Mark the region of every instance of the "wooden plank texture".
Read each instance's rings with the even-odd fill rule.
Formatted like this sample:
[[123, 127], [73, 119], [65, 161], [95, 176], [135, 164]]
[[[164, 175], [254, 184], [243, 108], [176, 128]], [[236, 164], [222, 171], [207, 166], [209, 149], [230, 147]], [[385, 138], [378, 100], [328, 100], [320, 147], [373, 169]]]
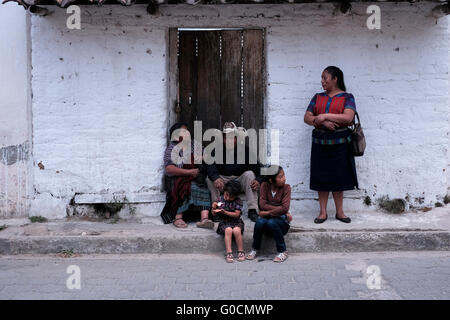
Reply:
[[220, 51], [219, 49], [220, 31], [197, 32], [198, 46], [198, 55], [197, 59], [198, 67], [198, 77], [197, 102], [197, 120], [203, 120], [203, 131], [209, 128], [220, 128]]
[[222, 30], [222, 48], [221, 71], [221, 128], [225, 122], [233, 121], [237, 126], [241, 126], [241, 77], [242, 55], [242, 47], [241, 43], [242, 35], [242, 30]]
[[263, 103], [263, 61], [264, 47], [263, 30], [255, 29], [243, 30], [244, 40], [243, 54], [244, 68], [244, 96], [243, 107], [244, 127], [247, 129], [252, 128], [256, 129], [263, 128], [264, 124]]
[[179, 32], [179, 55], [178, 59], [180, 98], [179, 96], [180, 102], [181, 112], [178, 116], [179, 121], [183, 121], [188, 123], [188, 127], [192, 135], [193, 133], [193, 122], [195, 119], [196, 112], [195, 107], [195, 103], [197, 88], [197, 70], [195, 52], [196, 32]]

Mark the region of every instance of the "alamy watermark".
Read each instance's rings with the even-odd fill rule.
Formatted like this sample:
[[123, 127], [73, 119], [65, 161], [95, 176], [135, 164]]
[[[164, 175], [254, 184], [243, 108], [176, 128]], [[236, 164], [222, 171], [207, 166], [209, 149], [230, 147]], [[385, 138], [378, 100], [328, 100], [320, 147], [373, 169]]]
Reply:
[[381, 10], [379, 6], [377, 5], [371, 5], [367, 7], [366, 13], [371, 15], [367, 18], [366, 25], [369, 30], [379, 29], [377, 30], [381, 29]]
[[[276, 173], [279, 163], [279, 129], [259, 129], [258, 133], [256, 129], [238, 130], [224, 134], [219, 130], [214, 128], [208, 129], [202, 135], [202, 121], [194, 121], [194, 155], [193, 153], [194, 164], [223, 164], [224, 156], [225, 151], [225, 163], [230, 164], [234, 163], [239, 164], [253, 164], [262, 163], [261, 175], [271, 175]], [[170, 141], [178, 141], [182, 138], [172, 150], [171, 155], [171, 160], [175, 165], [186, 164], [191, 164], [192, 148], [192, 138], [190, 132], [185, 129], [181, 128], [173, 131]], [[202, 141], [211, 142], [202, 150]], [[235, 148], [236, 150], [236, 162], [235, 159]], [[270, 145], [270, 150], [268, 150], [268, 144]]]
[[76, 5], [72, 5], [67, 8], [67, 14], [71, 14], [70, 15], [67, 20], [66, 25], [68, 29], [75, 29], [80, 30], [81, 28], [81, 8]]
[[79, 266], [75, 265], [71, 265], [67, 267], [66, 273], [71, 275], [67, 278], [66, 283], [66, 285], [67, 289], [72, 290], [80, 290], [81, 288], [81, 270]]
[[[369, 30], [377, 29], [377, 30], [381, 29], [381, 8], [377, 5], [369, 5], [366, 10], [366, 14], [371, 15], [367, 18], [366, 25]], [[66, 24], [68, 29], [72, 29], [81, 30], [81, 8], [76, 5], [72, 5], [68, 7], [66, 12], [70, 15], [67, 20]]]
[[371, 265], [367, 267], [366, 272], [367, 277], [368, 275], [366, 282], [367, 288], [371, 290], [380, 290], [381, 288], [381, 270], [379, 266], [375, 265]]

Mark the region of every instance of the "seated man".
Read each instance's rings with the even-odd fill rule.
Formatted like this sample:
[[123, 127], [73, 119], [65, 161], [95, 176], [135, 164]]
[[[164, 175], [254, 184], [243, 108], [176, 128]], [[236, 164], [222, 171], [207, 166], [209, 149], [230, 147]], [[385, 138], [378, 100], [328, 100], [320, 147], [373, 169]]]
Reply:
[[[239, 164], [237, 160], [237, 133], [236, 125], [232, 122], [225, 122], [223, 130], [224, 142], [223, 159], [222, 164], [214, 163], [208, 165], [207, 170], [208, 176], [206, 180], [211, 196], [212, 202], [216, 201], [220, 194], [223, 190], [226, 183], [233, 179], [237, 179], [246, 195], [248, 204], [248, 216], [252, 221], [256, 221], [258, 217], [258, 196], [257, 192], [263, 179], [259, 172], [261, 167], [260, 163], [250, 164], [250, 152], [248, 146], [245, 144], [245, 164]], [[234, 150], [234, 159], [232, 163], [227, 163], [226, 158], [227, 150]], [[212, 151], [212, 157], [216, 153]]]

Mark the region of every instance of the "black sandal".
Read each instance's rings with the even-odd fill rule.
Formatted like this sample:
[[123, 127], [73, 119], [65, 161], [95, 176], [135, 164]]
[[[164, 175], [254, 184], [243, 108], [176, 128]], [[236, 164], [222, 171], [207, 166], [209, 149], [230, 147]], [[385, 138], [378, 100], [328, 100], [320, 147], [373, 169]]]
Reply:
[[352, 220], [348, 217], [344, 218], [339, 218], [337, 214], [336, 213], [336, 217], [335, 218], [340, 221], [346, 223], [350, 223], [351, 221]]
[[326, 218], [322, 219], [320, 218], [316, 218], [314, 219], [314, 223], [319, 224], [320, 224], [326, 221], [328, 217], [327, 215]]

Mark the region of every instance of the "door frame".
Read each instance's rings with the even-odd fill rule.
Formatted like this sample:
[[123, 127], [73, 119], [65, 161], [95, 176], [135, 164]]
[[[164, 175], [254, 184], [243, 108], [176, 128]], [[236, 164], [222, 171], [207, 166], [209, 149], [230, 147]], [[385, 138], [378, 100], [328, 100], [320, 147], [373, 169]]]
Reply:
[[178, 50], [178, 31], [204, 31], [231, 30], [262, 30], [263, 36], [263, 51], [262, 92], [263, 108], [262, 112], [263, 122], [263, 127], [267, 129], [267, 49], [267, 31], [265, 27], [191, 27], [169, 27], [167, 34], [167, 65], [168, 74], [167, 97], [167, 108], [168, 112], [166, 132], [167, 142], [169, 142], [169, 130], [172, 125], [177, 122], [177, 114], [175, 110], [178, 99], [178, 77], [179, 73], [178, 66], [178, 58], [177, 54]]

